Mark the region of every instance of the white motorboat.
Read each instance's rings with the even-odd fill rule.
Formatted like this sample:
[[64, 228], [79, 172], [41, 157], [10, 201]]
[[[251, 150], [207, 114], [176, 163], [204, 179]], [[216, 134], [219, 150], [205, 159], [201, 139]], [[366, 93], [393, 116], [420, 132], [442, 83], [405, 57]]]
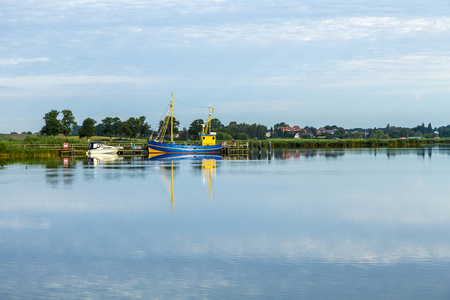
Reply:
[[117, 154], [118, 150], [119, 152], [119, 147], [105, 145], [104, 143], [100, 142], [91, 142], [89, 145], [89, 146], [88, 150], [86, 154], [88, 155], [99, 154]]

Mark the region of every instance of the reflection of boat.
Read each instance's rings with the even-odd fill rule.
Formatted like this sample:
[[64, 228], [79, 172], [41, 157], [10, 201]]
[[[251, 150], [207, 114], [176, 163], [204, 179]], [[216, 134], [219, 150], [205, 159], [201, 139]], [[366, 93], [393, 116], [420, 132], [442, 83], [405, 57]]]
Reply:
[[120, 157], [116, 154], [99, 154], [95, 153], [97, 154], [90, 154], [89, 157], [89, 161], [93, 163], [95, 165], [101, 162], [104, 163], [111, 163], [116, 161], [120, 159]]
[[212, 179], [216, 174], [216, 159], [212, 158], [206, 158], [202, 159], [202, 169], [203, 183], [208, 185], [209, 189], [210, 200], [213, 200]]
[[[208, 185], [209, 187], [209, 192], [210, 200], [213, 200], [212, 178], [216, 176], [216, 172], [217, 160], [222, 160], [222, 155], [197, 155], [175, 154], [163, 154], [155, 155], [149, 154], [149, 161], [154, 161], [156, 164], [161, 166], [160, 168], [164, 171], [164, 175], [171, 199], [172, 205], [172, 213], [174, 213], [174, 161], [185, 160], [192, 160], [196, 168], [201, 168], [202, 172], [203, 184]], [[169, 160], [170, 162], [170, 184], [168, 178], [168, 172], [165, 171], [169, 169]], [[161, 162], [160, 164], [155, 161], [157, 161]]]
[[94, 155], [101, 154], [117, 154], [119, 148], [117, 147], [105, 145], [104, 143], [100, 142], [91, 142], [89, 145], [88, 150], [86, 154], [89, 155], [96, 154]]
[[[148, 147], [149, 153], [211, 153], [215, 153], [219, 154], [222, 148], [222, 144], [216, 145], [216, 133], [211, 131], [211, 112], [213, 108], [209, 107], [209, 115], [207, 123], [203, 125], [202, 133], [199, 133], [200, 141], [200, 145], [176, 145], [173, 140], [173, 93], [171, 98], [169, 115], [165, 118], [164, 123], [155, 139], [149, 138], [148, 143]], [[165, 134], [169, 125], [170, 122], [170, 126], [171, 138], [170, 143], [165, 143], [164, 140]]]
[[197, 155], [191, 154], [157, 154], [149, 153], [149, 160], [169, 160], [167, 161], [174, 160], [202, 160], [207, 159], [222, 160], [222, 156], [220, 155], [216, 155], [212, 154], [208, 155], [202, 154]]

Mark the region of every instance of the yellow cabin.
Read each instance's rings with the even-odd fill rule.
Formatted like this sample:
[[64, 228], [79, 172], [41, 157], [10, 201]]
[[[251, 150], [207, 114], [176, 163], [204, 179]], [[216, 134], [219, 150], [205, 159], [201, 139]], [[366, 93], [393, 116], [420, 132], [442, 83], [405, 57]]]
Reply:
[[207, 146], [216, 145], [216, 135], [215, 133], [211, 133], [209, 134], [199, 134], [200, 139], [201, 143], [201, 146]]

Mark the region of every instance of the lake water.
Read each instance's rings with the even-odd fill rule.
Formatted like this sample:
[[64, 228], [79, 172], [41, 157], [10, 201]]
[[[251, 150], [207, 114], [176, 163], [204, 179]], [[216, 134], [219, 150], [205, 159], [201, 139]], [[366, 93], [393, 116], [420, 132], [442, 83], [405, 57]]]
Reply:
[[252, 159], [177, 159], [67, 160], [57, 159], [1, 161], [0, 180], [0, 299], [105, 299], [109, 298], [212, 299], [450, 299], [450, 147], [441, 147], [418, 149], [299, 150], [274, 152], [269, 159], [265, 151], [260, 158], [256, 152]]

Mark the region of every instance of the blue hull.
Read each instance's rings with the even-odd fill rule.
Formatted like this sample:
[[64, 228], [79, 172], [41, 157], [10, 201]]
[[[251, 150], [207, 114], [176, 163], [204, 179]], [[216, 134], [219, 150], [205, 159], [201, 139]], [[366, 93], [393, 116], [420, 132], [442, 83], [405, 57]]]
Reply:
[[149, 141], [148, 146], [149, 153], [161, 153], [184, 154], [211, 153], [215, 153], [220, 154], [222, 149], [222, 145], [201, 146], [191, 145], [179, 145]]

